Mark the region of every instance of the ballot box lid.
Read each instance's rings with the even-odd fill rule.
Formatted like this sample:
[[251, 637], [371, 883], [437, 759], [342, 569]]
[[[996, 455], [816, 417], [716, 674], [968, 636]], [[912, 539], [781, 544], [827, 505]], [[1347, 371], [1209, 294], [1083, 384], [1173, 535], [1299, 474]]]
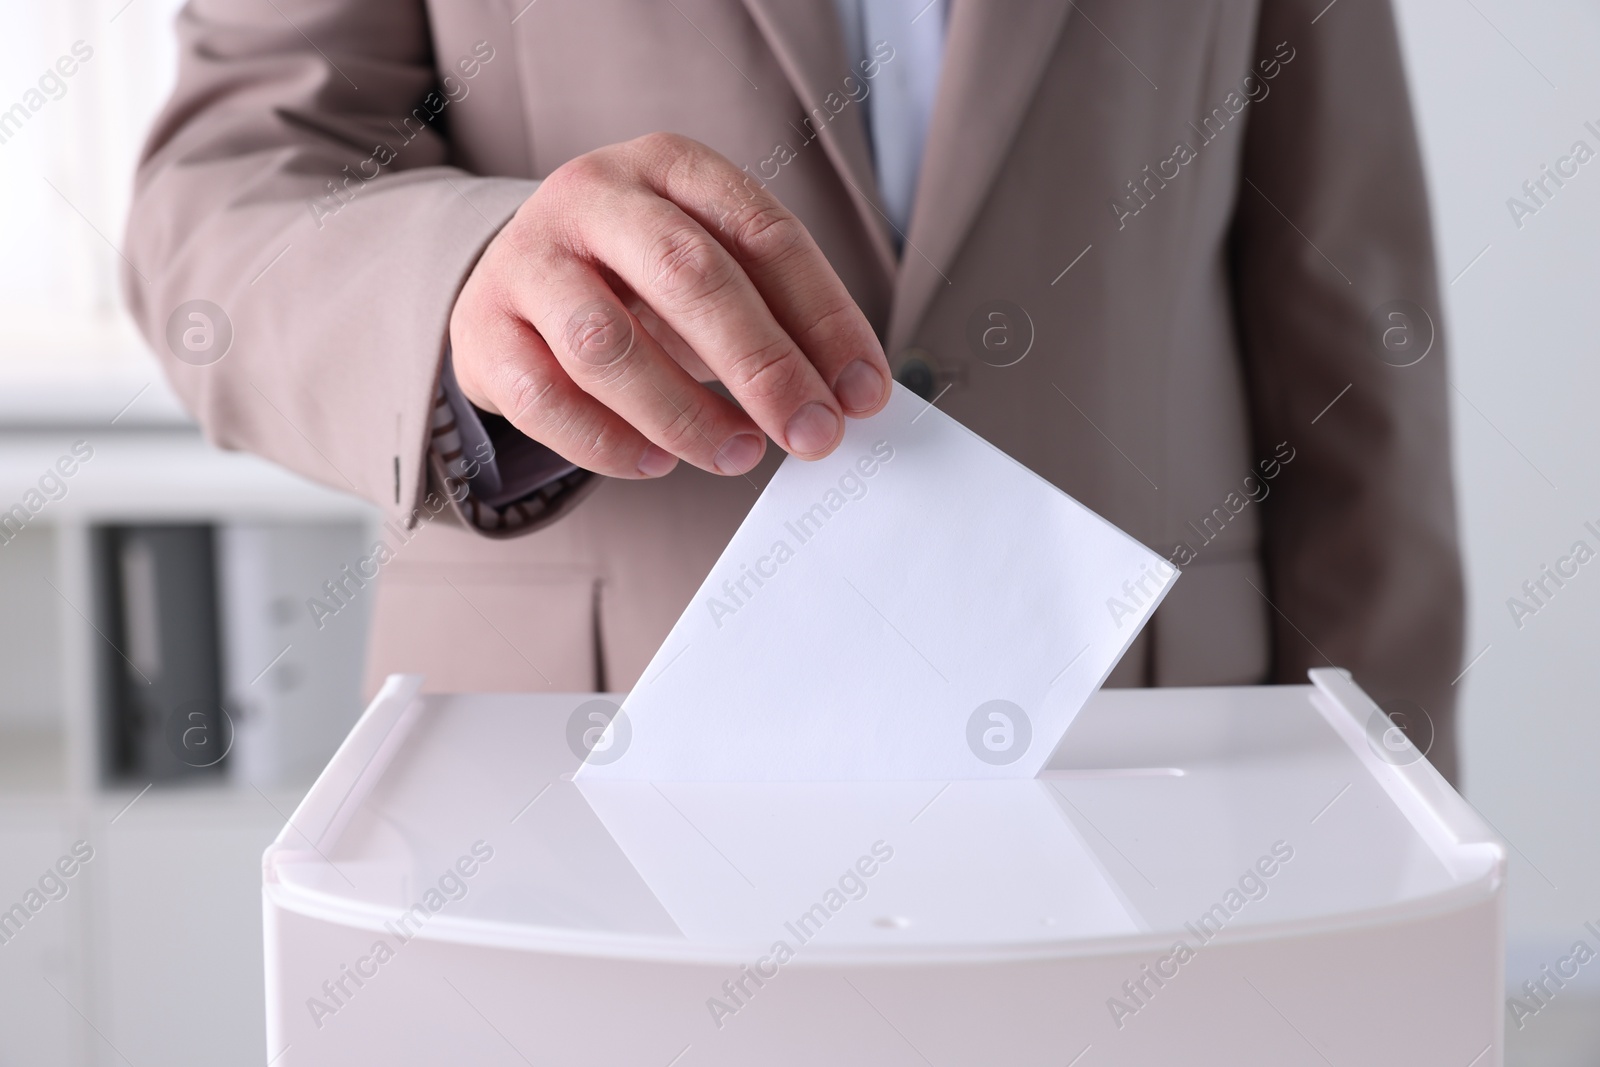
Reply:
[[1500, 891], [1505, 869], [1504, 844], [1430, 765], [1410, 738], [1427, 737], [1426, 712], [1408, 707], [1410, 739], [1341, 670], [1327, 669], [1303, 686], [1101, 691], [1092, 698], [1039, 778], [1007, 781], [796, 783], [573, 782], [583, 732], [608, 705], [597, 695], [430, 695], [412, 675], [391, 678], [267, 852], [263, 872], [268, 905], [350, 926], [480, 946], [635, 959], [745, 961], [781, 942], [813, 961], [1009, 960], [1137, 950], [1183, 940], [1248, 939], [1416, 919], [1476, 904]]

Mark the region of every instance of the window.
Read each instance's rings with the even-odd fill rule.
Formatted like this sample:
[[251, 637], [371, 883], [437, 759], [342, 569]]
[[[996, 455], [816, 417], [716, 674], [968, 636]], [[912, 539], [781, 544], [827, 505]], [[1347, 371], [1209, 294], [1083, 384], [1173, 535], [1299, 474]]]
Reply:
[[0, 234], [0, 414], [36, 415], [39, 401], [68, 411], [88, 394], [131, 395], [142, 383], [159, 382], [159, 372], [123, 308], [118, 283], [122, 238], [135, 164], [148, 124], [172, 88], [176, 51], [172, 24], [180, 0], [55, 0], [11, 6], [0, 42], [0, 197], [6, 208]]

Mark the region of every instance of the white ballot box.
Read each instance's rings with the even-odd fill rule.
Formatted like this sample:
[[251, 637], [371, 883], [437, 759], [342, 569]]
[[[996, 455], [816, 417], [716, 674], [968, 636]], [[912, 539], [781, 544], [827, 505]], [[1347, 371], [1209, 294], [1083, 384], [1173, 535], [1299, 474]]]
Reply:
[[391, 678], [263, 859], [269, 1061], [277, 1065], [559, 1065], [563, 1067], [903, 1067], [1095, 1067], [1162, 1064], [1498, 1067], [1501, 1063], [1505, 861], [1503, 844], [1342, 671], [1322, 670], [1305, 686], [1097, 692], [1037, 778], [1004, 780], [709, 783], [572, 780], [583, 753], [604, 761], [629, 742], [614, 703], [599, 695], [420, 695], [418, 678]]

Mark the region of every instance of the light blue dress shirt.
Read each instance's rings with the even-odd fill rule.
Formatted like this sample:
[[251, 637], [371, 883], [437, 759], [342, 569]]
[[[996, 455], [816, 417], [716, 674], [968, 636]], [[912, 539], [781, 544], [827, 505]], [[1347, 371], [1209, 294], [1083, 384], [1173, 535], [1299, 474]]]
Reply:
[[852, 69], [858, 69], [879, 42], [886, 42], [894, 49], [893, 59], [882, 65], [865, 101], [867, 124], [882, 207], [897, 232], [897, 246], [908, 229], [943, 59], [947, 0], [835, 0]]

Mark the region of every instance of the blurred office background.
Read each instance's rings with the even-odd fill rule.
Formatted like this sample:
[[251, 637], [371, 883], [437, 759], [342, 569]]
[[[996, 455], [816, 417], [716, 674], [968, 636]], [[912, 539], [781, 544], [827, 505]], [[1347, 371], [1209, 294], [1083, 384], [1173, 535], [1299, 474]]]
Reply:
[[[259, 856], [356, 713], [365, 610], [360, 596], [318, 630], [303, 604], [358, 556], [374, 517], [366, 507], [249, 458], [210, 450], [178, 407], [120, 308], [115, 279], [134, 159], [146, 125], [172, 84], [174, 0], [59, 0], [10, 7], [0, 46], [0, 111], [21, 100], [66, 55], [74, 74], [44, 83], [44, 104], [0, 135], [0, 510], [38, 494], [46, 501], [20, 530], [0, 529], [0, 907], [9, 907], [82, 839], [94, 851], [23, 933], [0, 947], [0, 1064], [263, 1064]], [[1600, 561], [1586, 566], [1533, 616], [1515, 620], [1506, 602], [1580, 539], [1600, 543], [1600, 436], [1592, 407], [1600, 386], [1595, 300], [1600, 287], [1600, 159], [1586, 163], [1532, 214], [1515, 220], [1506, 202], [1581, 140], [1600, 150], [1600, 11], [1578, 0], [1398, 0], [1434, 200], [1454, 391], [1456, 463], [1469, 574], [1470, 631], [1462, 689], [1465, 793], [1513, 845], [1507, 992], [1563, 957], [1600, 917]], [[1536, 1016], [1508, 1025], [1508, 1063], [1522, 1067], [1575, 1067], [1600, 1063], [1600, 961], [1584, 967]], [[208, 698], [180, 722], [147, 706], [120, 681], [144, 673]]]

